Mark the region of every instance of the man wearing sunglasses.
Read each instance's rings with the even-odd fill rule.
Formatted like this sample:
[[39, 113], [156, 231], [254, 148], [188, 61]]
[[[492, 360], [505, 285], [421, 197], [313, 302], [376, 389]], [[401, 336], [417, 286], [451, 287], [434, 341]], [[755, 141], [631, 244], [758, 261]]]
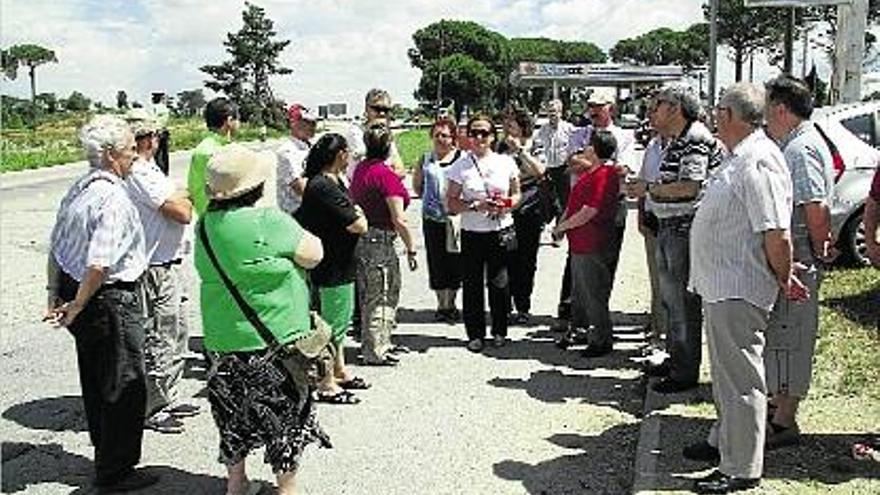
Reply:
[[[349, 151], [349, 163], [346, 174], [350, 181], [357, 163], [363, 160], [366, 154], [366, 148], [363, 141], [363, 133], [370, 123], [378, 119], [386, 119], [390, 121], [390, 116], [393, 107], [389, 93], [385, 89], [373, 88], [365, 94], [364, 126], [355, 123], [350, 126], [345, 136]], [[393, 140], [387, 163], [402, 179], [407, 174], [401, 157], [395, 142]]]

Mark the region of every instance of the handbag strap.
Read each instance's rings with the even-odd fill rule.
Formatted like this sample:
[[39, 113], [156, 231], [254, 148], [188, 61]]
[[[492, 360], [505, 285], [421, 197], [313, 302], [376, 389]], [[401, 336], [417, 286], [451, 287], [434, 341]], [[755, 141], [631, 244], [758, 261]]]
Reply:
[[255, 311], [247, 302], [229, 277], [222, 268], [211, 245], [208, 237], [204, 218], [199, 223], [199, 235], [206, 252], [216, 271], [243, 314], [257, 331], [260, 336], [268, 346], [272, 352], [281, 347], [281, 345], [268, 327], [264, 324]]

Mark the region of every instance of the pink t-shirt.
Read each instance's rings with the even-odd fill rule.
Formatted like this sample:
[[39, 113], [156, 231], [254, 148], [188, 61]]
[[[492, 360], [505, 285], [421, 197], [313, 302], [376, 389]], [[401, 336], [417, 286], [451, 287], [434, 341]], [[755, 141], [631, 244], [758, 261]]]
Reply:
[[353, 200], [362, 208], [370, 226], [388, 230], [393, 229], [390, 210], [386, 201], [388, 197], [403, 197], [404, 209], [408, 206], [410, 199], [409, 194], [401, 180], [392, 169], [388, 167], [383, 160], [366, 160], [359, 163], [355, 169], [351, 180], [350, 193]]

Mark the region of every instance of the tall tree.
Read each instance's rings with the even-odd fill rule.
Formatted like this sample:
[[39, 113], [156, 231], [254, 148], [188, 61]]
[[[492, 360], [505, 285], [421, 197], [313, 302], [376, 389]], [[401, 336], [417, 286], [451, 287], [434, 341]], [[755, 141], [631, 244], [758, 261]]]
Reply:
[[14, 45], [7, 49], [2, 51], [2, 56], [0, 56], [3, 71], [8, 79], [13, 80], [17, 78], [18, 68], [25, 65], [28, 69], [28, 74], [30, 79], [31, 101], [35, 103], [36, 97], [36, 68], [47, 63], [57, 63], [58, 61], [54, 51], [35, 44], [22, 44], [18, 45]]
[[[735, 65], [735, 81], [740, 82], [743, 77], [743, 67], [748, 57], [760, 51], [769, 50], [780, 41], [784, 33], [787, 13], [785, 9], [765, 8], [747, 8], [742, 0], [719, 0], [717, 22], [719, 42], [729, 47], [732, 51], [731, 58]], [[710, 6], [707, 2], [703, 7], [705, 20], [710, 21]]]
[[443, 92], [444, 98], [452, 98], [456, 103], [456, 110], [460, 112], [461, 108], [466, 105], [471, 108], [489, 107], [493, 106], [492, 95], [496, 92], [499, 82], [497, 75], [483, 64], [466, 54], [457, 53], [427, 63], [424, 67], [422, 77], [415, 95], [417, 99], [429, 100], [433, 99], [437, 93], [437, 86], [439, 79], [439, 72], [443, 72]]
[[262, 123], [279, 124], [272, 121], [276, 104], [271, 88], [270, 81], [271, 76], [290, 74], [292, 69], [281, 66], [278, 59], [283, 50], [290, 44], [290, 40], [277, 41], [273, 21], [267, 17], [265, 9], [246, 2], [242, 14], [243, 26], [237, 33], [228, 33], [224, 45], [231, 58], [217, 65], [205, 65], [199, 69], [213, 78], [205, 81], [205, 85], [210, 89], [223, 93], [238, 104], [241, 108], [243, 120], [255, 120]]

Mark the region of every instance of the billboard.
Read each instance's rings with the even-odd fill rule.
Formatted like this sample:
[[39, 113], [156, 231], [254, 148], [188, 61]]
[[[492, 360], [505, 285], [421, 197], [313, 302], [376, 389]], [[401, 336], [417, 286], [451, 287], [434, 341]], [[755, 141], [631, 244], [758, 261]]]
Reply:
[[809, 7], [827, 5], [834, 5], [851, 4], [853, 0], [744, 0], [745, 6], [748, 7]]

